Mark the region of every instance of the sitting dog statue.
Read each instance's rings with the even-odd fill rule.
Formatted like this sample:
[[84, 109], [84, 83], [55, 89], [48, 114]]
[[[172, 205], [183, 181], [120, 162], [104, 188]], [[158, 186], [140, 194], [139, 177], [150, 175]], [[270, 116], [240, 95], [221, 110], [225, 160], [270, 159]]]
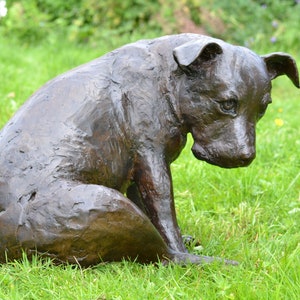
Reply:
[[290, 55], [280, 52], [259, 56], [246, 48], [232, 45], [218, 39], [194, 34], [181, 34], [140, 41], [124, 46], [90, 62], [65, 73], [51, 80], [30, 97], [2, 130], [0, 136], [0, 261], [4, 262], [22, 257], [23, 251], [29, 256], [36, 254], [47, 256], [58, 262], [78, 263], [85, 267], [104, 261], [134, 260], [144, 263], [163, 261], [167, 262], [199, 264], [214, 261], [212, 257], [198, 256], [188, 253], [177, 223], [174, 205], [170, 165], [178, 156], [185, 145], [187, 133], [191, 133], [194, 141], [192, 151], [196, 158], [224, 168], [243, 167], [249, 165], [255, 156], [255, 125], [264, 114], [271, 99], [271, 80], [281, 75], [287, 75], [299, 89], [299, 77], [295, 61]]

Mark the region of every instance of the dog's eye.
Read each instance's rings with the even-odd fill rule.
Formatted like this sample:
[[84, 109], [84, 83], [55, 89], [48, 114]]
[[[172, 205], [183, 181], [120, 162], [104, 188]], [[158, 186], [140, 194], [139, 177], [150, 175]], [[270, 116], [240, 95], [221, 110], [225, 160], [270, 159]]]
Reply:
[[237, 103], [236, 99], [228, 99], [230, 100], [223, 101], [219, 103], [220, 105], [221, 110], [226, 113], [235, 114], [236, 114]]

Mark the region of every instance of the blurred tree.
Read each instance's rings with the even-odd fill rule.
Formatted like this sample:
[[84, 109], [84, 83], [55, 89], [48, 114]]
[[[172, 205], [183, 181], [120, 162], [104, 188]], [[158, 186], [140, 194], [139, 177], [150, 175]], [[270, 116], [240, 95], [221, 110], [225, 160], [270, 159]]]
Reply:
[[[131, 35], [147, 38], [151, 36], [184, 32], [192, 32], [208, 34], [225, 39], [231, 42], [251, 47], [255, 44], [266, 43], [289, 47], [295, 47], [300, 44], [299, 25], [300, 5], [298, 0], [260, 0], [246, 1], [242, 0], [230, 1], [213, 0], [209, 1], [201, 0], [155, 0], [149, 1], [137, 0], [12, 0], [7, 0], [6, 5], [8, 12], [6, 16], [0, 19], [0, 31], [4, 34], [16, 37], [27, 42], [37, 42], [43, 39], [48, 39], [55, 35], [59, 34], [77, 42], [108, 40], [124, 36], [128, 41]], [[0, 0], [2, 7], [5, 0]]]

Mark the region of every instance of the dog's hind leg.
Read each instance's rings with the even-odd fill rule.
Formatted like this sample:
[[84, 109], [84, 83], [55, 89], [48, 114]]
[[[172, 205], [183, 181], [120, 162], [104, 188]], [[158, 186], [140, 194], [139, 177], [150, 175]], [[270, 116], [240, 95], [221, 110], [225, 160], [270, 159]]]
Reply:
[[168, 254], [167, 246], [151, 222], [138, 207], [118, 191], [103, 186], [68, 183], [63, 182], [49, 188], [45, 192], [39, 191], [25, 204], [16, 233], [16, 239], [21, 248], [28, 254], [36, 252], [40, 254], [49, 256], [59, 262], [79, 263], [84, 266], [96, 264], [102, 261], [115, 261], [126, 259], [136, 260], [142, 262], [154, 262]]

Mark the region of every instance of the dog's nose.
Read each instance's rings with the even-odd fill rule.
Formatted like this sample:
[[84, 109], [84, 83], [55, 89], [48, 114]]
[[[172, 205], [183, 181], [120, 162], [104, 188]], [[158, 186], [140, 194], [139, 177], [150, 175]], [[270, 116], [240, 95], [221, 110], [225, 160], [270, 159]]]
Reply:
[[254, 149], [249, 149], [249, 150], [241, 152], [240, 155], [240, 159], [243, 165], [243, 166], [247, 166], [248, 165], [253, 161], [256, 155], [256, 153]]

